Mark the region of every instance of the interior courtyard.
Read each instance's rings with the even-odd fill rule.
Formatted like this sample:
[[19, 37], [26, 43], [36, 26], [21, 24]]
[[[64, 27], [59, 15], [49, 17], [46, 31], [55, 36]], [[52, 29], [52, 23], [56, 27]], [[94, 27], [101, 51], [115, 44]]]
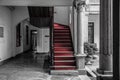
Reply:
[[116, 5], [117, 1], [109, 0], [0, 0], [0, 80], [120, 80], [119, 69], [119, 54], [117, 46], [119, 46], [119, 41], [117, 44], [117, 39], [119, 40], [117, 35], [119, 34], [119, 30], [117, 27], [117, 18], [119, 18], [115, 12]]

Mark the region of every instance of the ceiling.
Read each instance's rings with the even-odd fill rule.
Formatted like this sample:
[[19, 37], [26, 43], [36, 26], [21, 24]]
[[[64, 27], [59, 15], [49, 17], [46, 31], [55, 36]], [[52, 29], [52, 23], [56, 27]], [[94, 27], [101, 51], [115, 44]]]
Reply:
[[51, 20], [52, 22], [51, 17], [52, 19], [52, 14], [53, 12], [52, 11], [53, 7], [30, 7], [29, 5], [28, 9], [30, 18], [30, 24], [31, 24], [37, 27], [46, 27], [50, 26], [51, 21], [50, 23]]
[[73, 1], [74, 0], [0, 0], [0, 5], [1, 5], [8, 6], [6, 5], [11, 6], [71, 6]]

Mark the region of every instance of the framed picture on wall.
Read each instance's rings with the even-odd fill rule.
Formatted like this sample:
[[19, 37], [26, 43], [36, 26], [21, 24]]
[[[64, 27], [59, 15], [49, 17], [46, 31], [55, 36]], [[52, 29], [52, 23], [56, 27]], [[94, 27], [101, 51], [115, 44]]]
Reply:
[[2, 27], [0, 27], [0, 38], [3, 38], [4, 36], [4, 28]]

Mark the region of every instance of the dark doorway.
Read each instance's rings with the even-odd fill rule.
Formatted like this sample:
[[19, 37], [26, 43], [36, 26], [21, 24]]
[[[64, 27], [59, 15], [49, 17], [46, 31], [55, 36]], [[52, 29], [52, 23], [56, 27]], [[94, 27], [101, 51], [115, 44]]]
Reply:
[[31, 50], [33, 50], [37, 48], [37, 30], [31, 30], [30, 34], [31, 36], [30, 42], [31, 48]]

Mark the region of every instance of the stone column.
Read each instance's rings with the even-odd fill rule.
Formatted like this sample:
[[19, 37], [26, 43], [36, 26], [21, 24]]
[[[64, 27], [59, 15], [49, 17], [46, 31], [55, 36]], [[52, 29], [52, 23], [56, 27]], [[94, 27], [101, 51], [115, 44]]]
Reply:
[[113, 65], [112, 61], [113, 63], [112, 55], [113, 57], [113, 27], [112, 22], [113, 24], [112, 17], [112, 0], [100, 0], [100, 5], [101, 3], [100, 8], [100, 12], [101, 10], [100, 15], [100, 65], [98, 71], [99, 75], [99, 79], [102, 80], [112, 80]]
[[85, 36], [84, 31], [85, 27], [86, 26], [84, 25], [89, 23], [85, 23], [86, 18], [85, 13], [85, 6], [83, 1], [80, 1], [77, 6], [77, 52], [76, 56], [77, 66], [79, 73], [80, 74], [86, 74], [85, 65], [85, 57], [86, 55], [84, 53], [84, 46], [85, 38], [84, 40]]

